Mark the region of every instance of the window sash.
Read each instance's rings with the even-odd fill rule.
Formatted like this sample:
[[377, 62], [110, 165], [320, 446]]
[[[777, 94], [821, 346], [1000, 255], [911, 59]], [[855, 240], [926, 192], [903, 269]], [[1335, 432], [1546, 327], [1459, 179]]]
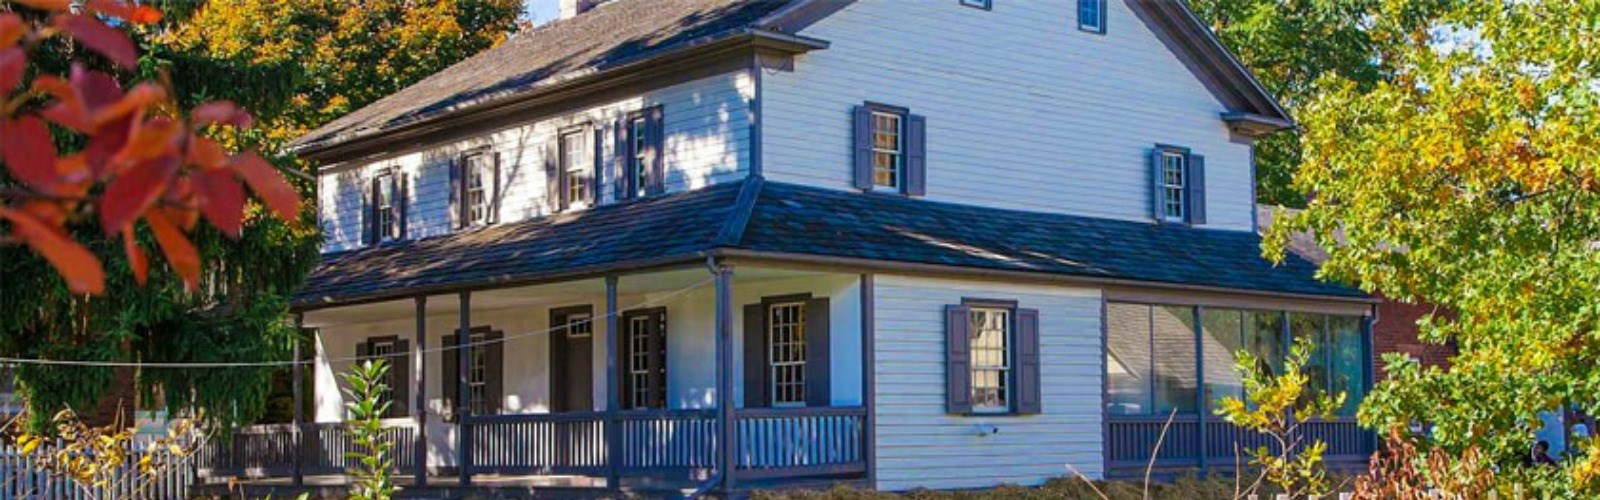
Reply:
[[1079, 29], [1100, 33], [1104, 31], [1103, 12], [1104, 9], [1103, 0], [1078, 0], [1078, 19]]
[[897, 113], [878, 111], [872, 111], [871, 116], [872, 177], [874, 188], [899, 189], [903, 183], [905, 156], [905, 117]]
[[381, 242], [400, 239], [400, 207], [398, 201], [398, 183], [396, 173], [384, 173], [374, 179], [378, 192], [374, 202], [376, 215], [378, 219], [376, 233]]
[[488, 347], [484, 342], [488, 339], [485, 333], [475, 333], [469, 336], [469, 352], [468, 405], [472, 415], [485, 415], [488, 411], [488, 380], [489, 372], [487, 351]]
[[374, 361], [384, 360], [391, 361], [389, 369], [385, 373], [381, 381], [384, 385], [382, 395], [383, 401], [391, 401], [391, 405], [385, 413], [385, 417], [391, 417], [398, 416], [400, 410], [404, 408], [403, 402], [393, 402], [394, 391], [398, 382], [396, 376], [396, 370], [391, 359], [397, 351], [396, 341], [390, 340], [375, 340], [369, 342], [369, 360]]
[[1161, 178], [1160, 182], [1162, 202], [1162, 216], [1165, 221], [1183, 221], [1187, 214], [1186, 197], [1186, 189], [1188, 181], [1187, 156], [1181, 152], [1169, 151], [1162, 151], [1161, 156]]
[[767, 333], [768, 337], [769, 393], [774, 407], [804, 406], [806, 399], [805, 389], [806, 381], [806, 325], [805, 302], [779, 302], [768, 306]]
[[631, 149], [629, 173], [632, 177], [633, 196], [641, 197], [647, 194], [650, 183], [649, 160], [646, 155], [649, 151], [648, 122], [644, 117], [631, 119], [629, 124], [631, 139]]
[[493, 189], [493, 164], [487, 154], [475, 154], [467, 157], [463, 167], [462, 178], [464, 195], [463, 199], [466, 210], [466, 220], [468, 225], [480, 225], [487, 224], [489, 220], [491, 190]]
[[970, 336], [969, 355], [971, 375], [971, 397], [973, 412], [1003, 412], [1010, 409], [1013, 363], [1013, 328], [1012, 313], [1011, 309], [973, 307], [969, 313], [969, 328]]
[[654, 353], [650, 348], [650, 334], [649, 327], [650, 317], [646, 316], [629, 317], [628, 327], [629, 337], [628, 382], [631, 388], [630, 408], [649, 408], [654, 400], [652, 392], [650, 362]]
[[569, 206], [584, 204], [590, 201], [593, 190], [592, 181], [592, 164], [589, 160], [589, 151], [586, 130], [578, 130], [565, 133], [560, 137], [560, 171], [564, 185], [564, 205]]

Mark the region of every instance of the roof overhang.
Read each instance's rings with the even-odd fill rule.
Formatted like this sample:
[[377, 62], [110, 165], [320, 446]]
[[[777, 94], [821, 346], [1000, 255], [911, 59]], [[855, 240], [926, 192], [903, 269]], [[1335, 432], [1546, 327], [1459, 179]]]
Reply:
[[[1253, 136], [1293, 128], [1293, 119], [1277, 100], [1241, 62], [1227, 49], [1206, 24], [1187, 7], [1186, 2], [1171, 0], [1127, 0], [1136, 15], [1152, 29], [1158, 36], [1229, 110], [1223, 118], [1237, 132]], [[1230, 120], [1229, 115], [1238, 115], [1239, 120]]]
[[411, 145], [441, 131], [488, 121], [511, 115], [526, 115], [529, 110], [576, 97], [679, 73], [685, 69], [711, 60], [758, 51], [769, 54], [796, 55], [829, 47], [829, 41], [757, 28], [747, 28], [685, 43], [662, 52], [631, 60], [620, 61], [597, 70], [541, 84], [522, 92], [461, 106], [438, 115], [370, 133], [338, 136], [319, 141], [294, 145], [290, 151], [303, 158], [325, 163], [342, 161], [390, 149], [397, 145]]
[[1295, 125], [1290, 121], [1247, 112], [1229, 112], [1220, 114], [1222, 119], [1233, 133], [1249, 137], [1259, 137], [1283, 130], [1293, 129]]

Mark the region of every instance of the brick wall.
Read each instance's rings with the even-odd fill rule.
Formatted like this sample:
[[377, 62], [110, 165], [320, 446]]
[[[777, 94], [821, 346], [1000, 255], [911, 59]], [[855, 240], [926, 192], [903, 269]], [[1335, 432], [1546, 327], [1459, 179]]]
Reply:
[[1454, 346], [1426, 343], [1418, 340], [1417, 320], [1433, 311], [1433, 306], [1426, 304], [1408, 304], [1386, 299], [1379, 304], [1377, 320], [1373, 326], [1374, 370], [1375, 380], [1382, 380], [1385, 376], [1382, 354], [1393, 352], [1400, 352], [1420, 361], [1426, 366], [1446, 366], [1450, 356], [1455, 354]]

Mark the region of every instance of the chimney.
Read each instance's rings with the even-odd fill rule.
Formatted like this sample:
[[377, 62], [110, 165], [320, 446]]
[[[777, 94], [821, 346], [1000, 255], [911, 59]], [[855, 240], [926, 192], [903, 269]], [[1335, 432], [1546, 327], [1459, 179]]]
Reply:
[[592, 9], [606, 0], [560, 0], [560, 7], [558, 19], [568, 19], [584, 13]]

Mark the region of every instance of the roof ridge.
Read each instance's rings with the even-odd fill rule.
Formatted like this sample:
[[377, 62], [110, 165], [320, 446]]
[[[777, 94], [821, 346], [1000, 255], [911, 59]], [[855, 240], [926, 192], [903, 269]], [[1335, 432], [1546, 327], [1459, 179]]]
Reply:
[[760, 173], [752, 173], [747, 177], [742, 186], [728, 218], [714, 240], [712, 247], [733, 247], [739, 245], [753, 213], [756, 202], [759, 198], [764, 186], [764, 179]]

